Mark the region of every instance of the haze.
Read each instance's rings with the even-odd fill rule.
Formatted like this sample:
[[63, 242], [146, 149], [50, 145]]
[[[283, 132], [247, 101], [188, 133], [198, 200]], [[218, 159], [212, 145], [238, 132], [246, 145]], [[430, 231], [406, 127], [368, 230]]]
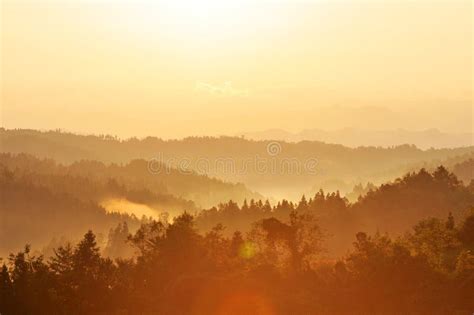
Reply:
[[42, 1], [4, 1], [2, 11], [2, 125], [7, 128], [64, 129], [76, 132], [113, 134], [125, 137], [152, 135], [169, 138], [197, 135], [233, 134], [277, 128], [295, 132], [310, 128], [333, 129], [352, 127], [421, 130], [435, 127], [446, 132], [472, 132], [472, 10], [470, 2], [391, 1], [387, 3], [339, 1], [287, 2], [180, 1], [176, 2]]

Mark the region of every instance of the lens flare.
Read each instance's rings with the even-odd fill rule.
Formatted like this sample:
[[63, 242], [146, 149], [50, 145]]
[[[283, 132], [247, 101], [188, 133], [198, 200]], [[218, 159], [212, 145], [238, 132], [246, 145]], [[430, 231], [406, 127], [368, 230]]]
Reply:
[[244, 259], [250, 259], [254, 257], [257, 251], [257, 248], [255, 244], [251, 242], [247, 241], [241, 245], [241, 246], [239, 250], [239, 256]]

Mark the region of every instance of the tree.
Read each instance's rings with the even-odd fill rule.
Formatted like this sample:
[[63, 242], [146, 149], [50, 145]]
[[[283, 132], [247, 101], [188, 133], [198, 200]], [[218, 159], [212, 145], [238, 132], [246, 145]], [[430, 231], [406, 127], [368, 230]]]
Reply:
[[459, 229], [458, 235], [459, 239], [467, 249], [471, 250], [474, 254], [474, 213], [467, 216], [467, 217], [461, 225]]
[[69, 242], [65, 246], [61, 246], [54, 250], [54, 256], [50, 260], [49, 266], [52, 272], [57, 275], [66, 275], [72, 273], [74, 266], [74, 254], [72, 246]]
[[308, 213], [299, 214], [296, 210], [290, 213], [290, 222], [287, 224], [273, 218], [264, 219], [257, 222], [250, 234], [250, 240], [258, 244], [261, 249], [260, 254], [267, 261], [275, 260], [280, 262], [292, 272], [301, 273], [302, 271], [310, 269], [312, 265], [322, 251], [322, 243], [323, 237], [319, 226], [314, 216]]
[[104, 250], [104, 255], [113, 258], [128, 258], [132, 257], [133, 253], [133, 248], [129, 245], [128, 239], [130, 234], [127, 222], [123, 222], [118, 224], [115, 228], [111, 228], [108, 235], [108, 239], [107, 244]]
[[427, 259], [433, 267], [440, 271], [449, 272], [455, 269], [457, 255], [460, 249], [460, 244], [456, 236], [456, 231], [453, 229], [446, 228], [451, 225], [449, 217], [446, 223], [444, 223], [440, 220], [435, 218], [427, 219], [421, 221], [413, 227], [413, 232], [408, 234], [407, 238], [409, 245], [417, 255], [422, 255], [427, 258]]
[[79, 312], [86, 314], [96, 312], [106, 305], [108, 286], [106, 280], [108, 276], [102, 268], [105, 264], [100, 255], [100, 250], [96, 242], [96, 237], [90, 229], [75, 248], [72, 259], [73, 270], [72, 277], [73, 286], [75, 289], [73, 304], [77, 305]]
[[13, 287], [9, 272], [7, 266], [3, 263], [0, 275], [0, 314], [10, 314], [14, 312], [13, 310], [15, 305], [13, 298]]

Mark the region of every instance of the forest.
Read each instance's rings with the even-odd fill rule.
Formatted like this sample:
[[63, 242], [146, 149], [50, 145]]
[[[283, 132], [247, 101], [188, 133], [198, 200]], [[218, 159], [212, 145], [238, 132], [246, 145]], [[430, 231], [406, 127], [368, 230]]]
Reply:
[[[141, 155], [159, 143], [173, 147], [172, 151], [199, 154], [192, 149], [195, 141], [206, 158], [219, 157], [218, 148], [226, 143], [243, 142], [251, 146], [253, 151], [265, 150], [267, 143], [235, 138], [193, 138], [174, 142], [155, 139], [122, 141], [111, 137], [86, 137], [55, 132], [2, 131], [2, 137], [14, 137], [16, 142], [7, 141], [0, 156], [0, 314], [353, 314], [471, 314], [474, 307], [474, 191], [472, 148], [420, 150], [410, 146], [391, 148], [349, 148], [321, 143], [280, 144], [283, 152], [304, 158], [304, 146], [324, 148], [332, 172], [342, 172], [344, 154], [354, 154], [356, 169], [344, 167], [348, 174], [336, 176], [354, 184], [349, 190], [328, 189], [304, 175], [291, 178], [281, 173], [261, 180], [269, 184], [274, 177], [289, 184], [295, 179], [311, 188], [300, 192], [298, 198], [281, 198], [249, 189], [253, 182], [239, 183], [226, 174], [222, 177], [202, 174], [191, 168], [185, 171], [162, 162], [167, 171], [157, 173], [150, 169], [150, 160]], [[362, 177], [357, 169], [379, 161], [370, 174], [392, 167], [405, 172], [382, 182], [378, 175]], [[145, 147], [129, 159], [119, 154], [120, 148], [128, 150], [130, 145]], [[101, 156], [101, 152], [109, 152], [101, 146], [117, 146], [117, 155]], [[38, 147], [27, 141], [27, 137], [40, 137]], [[64, 137], [68, 138], [68, 149], [59, 144]], [[396, 164], [410, 156], [413, 163]], [[90, 157], [82, 148], [87, 148], [96, 155]], [[43, 141], [51, 141], [49, 148]]]
[[222, 224], [218, 224], [206, 233], [198, 233], [194, 216], [185, 213], [175, 218], [174, 222], [152, 221], [144, 224], [134, 233], [127, 233], [127, 228], [123, 226], [116, 231], [116, 240], [121, 235], [136, 252], [135, 258], [112, 258], [104, 256], [97, 244], [96, 235], [88, 230], [79, 242], [58, 247], [50, 258], [34, 254], [29, 246], [11, 255], [3, 264], [0, 276], [0, 313], [5, 314], [350, 314], [470, 314], [474, 306], [474, 212], [457, 221], [450, 215], [444, 219], [433, 218], [421, 220], [403, 237], [392, 238], [385, 234], [358, 232], [353, 238], [352, 249], [345, 255], [333, 260], [324, 259], [324, 234], [312, 211], [293, 210], [284, 221], [274, 218], [261, 219], [253, 223], [248, 233], [235, 232], [231, 237], [224, 236]]
[[[429, 216], [446, 217], [450, 212], [457, 218], [463, 215], [474, 203], [473, 185], [459, 180], [456, 175], [442, 166], [430, 171], [423, 169], [408, 173], [401, 177], [378, 186], [354, 187], [357, 197], [352, 196], [352, 201], [338, 191], [325, 192], [321, 189], [312, 195], [300, 195], [299, 201], [266, 199], [262, 195], [246, 190], [242, 184], [233, 184], [192, 173], [183, 174], [175, 170], [169, 173], [155, 175], [148, 172], [146, 160], [137, 160], [121, 165], [83, 160], [67, 165], [60, 164], [50, 159], [39, 159], [31, 155], [5, 153], [0, 155], [0, 174], [2, 226], [0, 236], [11, 240], [0, 244], [0, 257], [28, 243], [36, 247], [50, 247], [65, 237], [70, 241], [79, 239], [85, 229], [93, 229], [104, 243], [109, 230], [121, 222], [127, 222], [131, 228], [135, 228], [144, 220], [166, 217], [170, 220], [185, 211], [196, 216], [196, 224], [202, 231], [207, 231], [220, 222], [227, 227], [227, 235], [236, 231], [247, 232], [254, 221], [270, 217], [285, 219], [292, 210], [316, 212], [325, 231], [330, 255], [343, 254], [351, 245], [353, 235], [362, 229], [369, 232], [382, 231], [399, 235], [416, 222]], [[199, 203], [197, 196], [210, 196], [216, 200], [215, 205], [207, 207]], [[454, 169], [465, 169], [461, 174], [471, 173], [467, 159], [465, 163], [455, 165]], [[20, 230], [16, 227], [21, 224], [26, 229]]]
[[[51, 131], [42, 131], [23, 129], [0, 129], [1, 153], [28, 153], [40, 158], [48, 158], [67, 164], [82, 160], [100, 161], [106, 163], [122, 163], [126, 164], [135, 159], [149, 160], [154, 158], [176, 169], [180, 167], [180, 161], [186, 161], [186, 169], [227, 182], [240, 183], [246, 186], [239, 188], [242, 192], [235, 201], [241, 203], [248, 193], [243, 190], [274, 196], [278, 199], [299, 199], [303, 193], [314, 194], [321, 188], [330, 191], [340, 190], [343, 194], [350, 192], [356, 184], [370, 182], [379, 185], [410, 172], [425, 168], [434, 168], [440, 165], [449, 167], [474, 157], [473, 146], [438, 149], [431, 148], [423, 150], [409, 144], [389, 147], [379, 147], [371, 146], [352, 148], [337, 144], [318, 141], [303, 141], [295, 143], [280, 141], [276, 143], [278, 150], [277, 155], [268, 155], [268, 148], [274, 141], [257, 141], [239, 137], [193, 137], [166, 140], [156, 137], [122, 139], [111, 135], [81, 135], [59, 130]], [[217, 191], [213, 189], [212, 197], [199, 195], [197, 202], [204, 207], [211, 206], [229, 199]], [[290, 168], [303, 165], [310, 160], [317, 161], [313, 172], [299, 171]], [[273, 166], [272, 171], [259, 171], [259, 160], [268, 168]], [[173, 188], [179, 191], [183, 188]]]
[[[474, 306], [474, 180], [466, 184], [442, 165], [429, 172], [423, 168], [381, 185], [359, 186], [360, 196], [352, 203], [338, 191], [325, 193], [322, 189], [312, 196], [303, 195], [298, 202], [283, 199], [275, 203], [250, 196], [240, 204], [230, 200], [209, 208], [200, 208], [192, 201], [175, 196], [151, 180], [134, 181], [134, 173], [140, 169], [135, 162], [125, 165], [106, 165], [101, 162], [84, 161], [65, 166], [54, 161], [23, 154], [1, 154], [1, 224], [2, 254], [0, 280], [0, 314], [349, 314], [470, 314]], [[107, 211], [101, 202], [105, 197], [122, 198], [136, 204], [148, 204], [155, 214], [138, 216], [132, 212]], [[473, 165], [470, 159], [454, 167], [463, 170]]]

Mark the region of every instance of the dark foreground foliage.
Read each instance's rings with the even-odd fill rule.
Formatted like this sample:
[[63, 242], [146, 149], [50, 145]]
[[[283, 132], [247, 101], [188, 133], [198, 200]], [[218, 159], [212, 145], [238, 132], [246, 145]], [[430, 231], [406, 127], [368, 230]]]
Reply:
[[50, 259], [33, 255], [29, 247], [13, 255], [3, 266], [0, 273], [0, 314], [18, 314], [471, 314], [474, 309], [474, 213], [457, 224], [451, 215], [446, 220], [430, 219], [421, 221], [405, 237], [394, 240], [385, 235], [357, 233], [352, 251], [339, 260], [324, 260], [324, 239], [318, 224], [311, 214], [293, 211], [285, 222], [271, 217], [257, 221], [245, 236], [237, 232], [231, 237], [224, 237], [222, 224], [203, 235], [198, 233], [194, 225], [194, 217], [188, 214], [181, 215], [171, 224], [155, 221], [144, 224], [128, 240], [137, 251], [136, 258], [111, 260], [102, 256], [93, 233], [89, 230], [78, 244], [59, 247]]

